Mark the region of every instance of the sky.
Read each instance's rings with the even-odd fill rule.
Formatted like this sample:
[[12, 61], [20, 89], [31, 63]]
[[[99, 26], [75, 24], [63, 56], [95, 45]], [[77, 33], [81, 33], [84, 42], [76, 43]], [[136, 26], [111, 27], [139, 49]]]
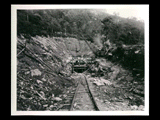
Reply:
[[111, 14], [115, 13], [113, 12], [119, 13], [119, 16], [127, 18], [128, 17], [135, 17], [139, 20], [141, 19], [143, 20], [147, 19], [148, 15], [149, 17], [149, 6], [147, 5], [108, 5], [106, 6], [105, 7], [105, 8], [107, 12], [107, 13]]

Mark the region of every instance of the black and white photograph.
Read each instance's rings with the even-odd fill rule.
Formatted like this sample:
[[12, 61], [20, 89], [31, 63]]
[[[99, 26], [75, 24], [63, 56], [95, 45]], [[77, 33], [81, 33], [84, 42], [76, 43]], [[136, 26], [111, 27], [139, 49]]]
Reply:
[[138, 4], [106, 5], [77, 5], [40, 5], [11, 5], [11, 115], [149, 115], [149, 4]]

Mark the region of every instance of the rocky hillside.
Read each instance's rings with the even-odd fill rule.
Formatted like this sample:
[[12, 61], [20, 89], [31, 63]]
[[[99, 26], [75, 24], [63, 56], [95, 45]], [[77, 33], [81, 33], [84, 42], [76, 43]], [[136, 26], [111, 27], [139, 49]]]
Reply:
[[[71, 65], [67, 64], [72, 58], [72, 54], [76, 55], [76, 53], [81, 53], [85, 51], [85, 50], [89, 51], [89, 49], [84, 42], [80, 41], [80, 43], [77, 39], [73, 38], [69, 38], [47, 37], [38, 37], [40, 36], [32, 37], [30, 40], [25, 38], [22, 36], [18, 38], [17, 39], [17, 110], [45, 110], [49, 109], [52, 110], [53, 104], [61, 100], [60, 96], [63, 91], [67, 91], [70, 87], [75, 87], [75, 80], [70, 77], [71, 73]], [[26, 49], [24, 49], [25, 47], [24, 47], [26, 43]], [[48, 106], [51, 105], [52, 103], [52, 106]]]
[[[68, 49], [73, 56], [82, 56], [80, 55], [84, 56], [90, 54], [92, 57], [93, 55], [93, 53], [92, 52], [84, 40], [78, 40], [74, 38], [63, 38], [66, 45]], [[92, 46], [90, 47], [94, 47], [94, 44], [90, 42], [88, 43]]]

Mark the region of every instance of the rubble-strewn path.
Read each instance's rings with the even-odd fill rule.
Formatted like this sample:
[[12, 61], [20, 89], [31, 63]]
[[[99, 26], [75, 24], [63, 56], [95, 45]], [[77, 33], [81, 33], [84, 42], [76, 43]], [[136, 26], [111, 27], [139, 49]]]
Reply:
[[[119, 87], [119, 85], [112, 81], [107, 80], [101, 77], [100, 78], [96, 77], [92, 77], [91, 75], [87, 75], [86, 73], [74, 73], [72, 77], [75, 77], [75, 81], [76, 80], [79, 82], [77, 90], [75, 94], [74, 99], [72, 96], [73, 101], [72, 102], [71, 108], [67, 109], [60, 109], [60, 111], [67, 111], [70, 109], [72, 111], [96, 111], [95, 106], [101, 111], [142, 111], [144, 110], [144, 106], [142, 105], [136, 106], [138, 105], [131, 104], [132, 99], [134, 99], [132, 96], [132, 94], [130, 94], [123, 89], [124, 88]], [[86, 87], [87, 87], [87, 84], [85, 82], [85, 78], [86, 78], [90, 92], [91, 92], [92, 98], [89, 93], [89, 92]], [[91, 100], [94, 99], [94, 102]]]
[[72, 110], [75, 111], [79, 110], [82, 111], [91, 111], [95, 110], [94, 105], [91, 100], [90, 96], [88, 95], [88, 91], [86, 91], [86, 90], [82, 84], [80, 82], [79, 87], [79, 89], [77, 93], [74, 101]]
[[[84, 74], [77, 74], [76, 78], [74, 79], [77, 79], [77, 85], [78, 83], [76, 90], [71, 92], [70, 93], [66, 95], [66, 98], [62, 100], [58, 107], [61, 106], [61, 108], [56, 110], [63, 111], [97, 111], [99, 110], [96, 104], [92, 95], [89, 87], [88, 86], [88, 82], [87, 84], [86, 78]], [[66, 101], [68, 101], [67, 103], [66, 105]], [[67, 106], [69, 107], [66, 107]]]
[[[94, 84], [94, 80], [98, 79], [100, 78], [92, 78], [89, 76], [87, 76], [89, 84], [92, 90], [91, 90], [93, 95], [95, 99], [97, 104], [99, 107], [101, 111], [108, 111], [123, 110], [121, 111], [126, 110], [124, 111], [128, 110], [132, 110], [131, 109], [128, 105], [129, 101], [127, 100], [122, 99], [120, 96], [116, 96], [113, 94], [117, 94], [121, 92], [122, 91], [116, 91], [116, 88], [111, 87], [113, 86], [107, 85], [102, 85], [98, 86]], [[113, 93], [113, 89], [115, 90]]]
[[[91, 97], [89, 97], [85, 88], [82, 81], [84, 81], [83, 75], [85, 77], [89, 86], [90, 91], [94, 99], [96, 104], [100, 111], [133, 111], [131, 110], [138, 111], [143, 111], [144, 109], [144, 97], [140, 95], [144, 93], [144, 85], [142, 84], [137, 84], [135, 78], [131, 75], [130, 71], [126, 70], [119, 65], [116, 65], [111, 62], [107, 61], [104, 59], [98, 59], [96, 60], [100, 62], [99, 66], [106, 71], [103, 76], [99, 76], [97, 77], [96, 75], [86, 71], [87, 72], [81, 73], [75, 73], [71, 76], [76, 80], [80, 82], [80, 89], [79, 89], [81, 94], [77, 94], [75, 98], [75, 100], [73, 104], [73, 110], [77, 110], [82, 111], [86, 110], [87, 111], [94, 110], [92, 102], [88, 99]], [[136, 94], [135, 90], [136, 91], [138, 92]]]
[[140, 111], [144, 110], [144, 96], [143, 98], [144, 92], [144, 84], [136, 81], [136, 77], [135, 79], [130, 72], [131, 71], [126, 70], [119, 65], [116, 65], [104, 59], [97, 59], [97, 62], [98, 60], [100, 64], [99, 66], [106, 71], [103, 76], [98, 76], [98, 78], [95, 74], [93, 75], [91, 74], [86, 72], [86, 77], [88, 82], [91, 89], [92, 95], [93, 95], [98, 106], [102, 111], [113, 111], [117, 110], [124, 111], [136, 110]]

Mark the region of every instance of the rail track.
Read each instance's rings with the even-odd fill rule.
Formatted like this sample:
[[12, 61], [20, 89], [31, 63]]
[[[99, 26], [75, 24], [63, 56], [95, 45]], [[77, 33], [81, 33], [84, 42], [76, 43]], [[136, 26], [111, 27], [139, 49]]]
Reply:
[[96, 103], [89, 87], [89, 85], [85, 76], [81, 74], [80, 75], [77, 87], [76, 89], [70, 91], [68, 94], [63, 100], [60, 105], [56, 110], [59, 111], [99, 111], [99, 109]]

